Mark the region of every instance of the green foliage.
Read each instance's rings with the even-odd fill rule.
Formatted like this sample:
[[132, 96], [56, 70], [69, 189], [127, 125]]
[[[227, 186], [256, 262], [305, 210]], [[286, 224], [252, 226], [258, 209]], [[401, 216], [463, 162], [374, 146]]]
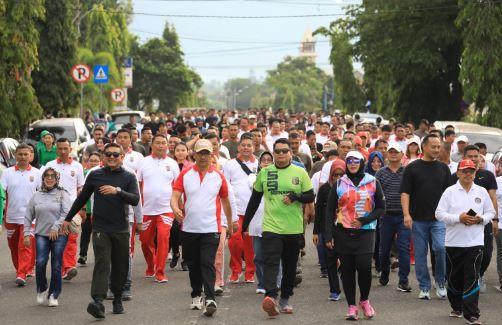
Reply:
[[252, 100], [257, 93], [260, 86], [255, 82], [249, 78], [237, 78], [235, 79], [231, 79], [226, 82], [224, 86], [224, 90], [227, 97], [227, 107], [232, 107], [241, 109], [244, 108], [250, 108], [252, 105]]
[[38, 65], [38, 51], [37, 46], [39, 39], [36, 23], [44, 18], [44, 8], [42, 0], [23, 1], [13, 0], [0, 0], [0, 109], [1, 113], [0, 124], [0, 135], [20, 136], [30, 121], [41, 116], [41, 109], [32, 86], [32, 80], [30, 74]]
[[76, 99], [77, 93], [75, 85], [71, 77], [70, 72], [72, 67], [75, 63], [76, 57], [76, 36], [75, 27], [72, 22], [73, 17], [72, 0], [62, 0], [60, 1], [45, 1], [46, 16], [51, 18], [39, 23], [40, 40], [39, 51], [39, 60], [40, 64], [39, 69], [34, 71], [33, 76], [33, 84], [39, 101], [45, 113], [49, 113], [56, 116], [59, 111], [67, 111], [76, 105]]
[[283, 62], [279, 63], [276, 69], [268, 71], [268, 75], [266, 80], [266, 84], [273, 89], [275, 95], [273, 105], [274, 109], [284, 108], [296, 111], [311, 111], [320, 109], [322, 105], [322, 98], [323, 86], [326, 84], [327, 78], [326, 74], [313, 63], [304, 58], [300, 58], [286, 57]]
[[329, 29], [322, 27], [315, 31], [314, 34], [321, 34], [325, 36], [330, 36], [332, 47], [330, 55], [330, 61], [333, 66], [334, 83], [335, 93], [335, 107], [339, 108], [346, 112], [354, 112], [361, 111], [365, 103], [365, 97], [361, 85], [359, 85], [355, 77], [352, 62], [354, 55], [349, 33], [337, 26], [343, 22], [340, 21], [331, 23]]
[[481, 121], [490, 125], [502, 127], [502, 20], [502, 4], [498, 1], [486, 0], [482, 6], [478, 2], [463, 0], [459, 2], [462, 8], [456, 22], [462, 33], [464, 41], [464, 49], [462, 55], [461, 77], [463, 81], [466, 99], [475, 103], [477, 111], [482, 111], [487, 108], [486, 112]]
[[134, 88], [130, 89], [129, 98], [130, 107], [134, 107], [138, 109], [151, 108], [154, 100], [159, 100], [159, 110], [166, 112], [175, 112], [178, 107], [183, 106], [187, 103], [187, 99], [201, 87], [202, 81], [199, 75], [185, 64], [183, 60], [183, 56], [176, 31], [167, 22], [163, 34], [163, 38], [154, 38], [140, 46], [136, 41], [132, 45], [131, 51], [134, 62]]

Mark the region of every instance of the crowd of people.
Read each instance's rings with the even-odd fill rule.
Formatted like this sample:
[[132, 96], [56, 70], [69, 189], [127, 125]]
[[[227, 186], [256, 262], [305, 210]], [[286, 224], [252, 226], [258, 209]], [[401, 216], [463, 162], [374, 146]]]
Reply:
[[[486, 291], [485, 273], [491, 261], [494, 236], [497, 244], [498, 290], [502, 292], [502, 234], [499, 230], [498, 213], [502, 204], [502, 176], [497, 177], [497, 167], [486, 159], [486, 144], [471, 144], [466, 136], [456, 136], [453, 125], [439, 131], [424, 118], [416, 129], [412, 123], [401, 124], [395, 121], [365, 121], [336, 111], [332, 114], [255, 111], [222, 111], [201, 109], [184, 111], [179, 117], [169, 113], [152, 113], [138, 122], [134, 116], [118, 130], [104, 113], [94, 120], [89, 113], [85, 121], [93, 136], [81, 149], [81, 160], [70, 157], [71, 143], [44, 130], [36, 148], [22, 143], [16, 149], [17, 164], [2, 173], [0, 191], [0, 223], [5, 228], [17, 286], [25, 286], [29, 277], [36, 276], [36, 298], [38, 303], [57, 307], [64, 283], [78, 276], [78, 266], [88, 264], [88, 247], [92, 241], [94, 257], [91, 297], [87, 312], [97, 319], [105, 318], [105, 299], [112, 300], [113, 314], [124, 313], [123, 301], [132, 299], [132, 257], [138, 240], [146, 263], [145, 276], [160, 284], [168, 282], [167, 265], [188, 271], [191, 289], [190, 308], [211, 317], [217, 310], [216, 296], [221, 295], [225, 286], [243, 281], [256, 284], [255, 293], [265, 295], [261, 306], [269, 317], [293, 313], [292, 297], [296, 286], [302, 281], [301, 257], [305, 254], [305, 232], [313, 222], [313, 243], [316, 247], [321, 277], [327, 279], [328, 300], [339, 301], [344, 294], [347, 304], [346, 320], [359, 320], [359, 309], [365, 318], [373, 318], [376, 313], [369, 299], [373, 278], [377, 277], [380, 286], [388, 286], [391, 269], [398, 269], [397, 290], [406, 294], [413, 291], [409, 278], [412, 264], [418, 284], [418, 299], [430, 300], [433, 286], [438, 299], [449, 299], [451, 307], [450, 317], [465, 318], [469, 324], [480, 324], [479, 294]], [[230, 254], [228, 268], [229, 277], [225, 279], [225, 244]], [[47, 285], [46, 270], [50, 254], [52, 279]], [[432, 265], [432, 281], [429, 272], [428, 255]]]

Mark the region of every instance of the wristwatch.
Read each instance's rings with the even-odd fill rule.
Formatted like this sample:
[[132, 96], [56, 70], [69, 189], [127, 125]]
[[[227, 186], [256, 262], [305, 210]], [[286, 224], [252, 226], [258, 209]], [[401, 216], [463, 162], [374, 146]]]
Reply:
[[122, 191], [123, 190], [119, 187], [116, 187], [117, 194], [121, 193]]

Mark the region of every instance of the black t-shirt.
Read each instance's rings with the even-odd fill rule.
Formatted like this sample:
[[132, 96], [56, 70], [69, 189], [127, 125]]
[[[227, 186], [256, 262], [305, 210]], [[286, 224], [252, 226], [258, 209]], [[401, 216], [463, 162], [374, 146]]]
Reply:
[[[474, 180], [475, 184], [484, 188], [488, 191], [493, 190], [497, 190], [498, 188], [496, 179], [493, 173], [489, 171], [480, 169], [475, 172], [477, 173], [476, 174]], [[454, 174], [452, 174], [453, 183], [455, 183], [459, 180], [455, 172]]]
[[426, 161], [419, 159], [409, 164], [405, 169], [403, 175], [400, 190], [401, 193], [406, 193], [410, 195], [409, 211], [413, 220], [426, 221], [432, 221], [436, 220], [435, 215], [436, 208], [443, 193], [452, 183], [451, 173], [447, 165], [439, 161]]

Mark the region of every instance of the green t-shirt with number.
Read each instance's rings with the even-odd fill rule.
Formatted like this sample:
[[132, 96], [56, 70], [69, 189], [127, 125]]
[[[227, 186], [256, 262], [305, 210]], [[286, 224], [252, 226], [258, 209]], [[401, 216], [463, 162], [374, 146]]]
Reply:
[[302, 203], [296, 201], [289, 205], [284, 204], [282, 201], [284, 196], [290, 193], [294, 193], [298, 194], [312, 190], [313, 186], [307, 172], [302, 168], [291, 164], [285, 168], [278, 168], [274, 165], [269, 166], [261, 170], [257, 176], [254, 188], [256, 191], [264, 193], [264, 213], [262, 229], [263, 232], [270, 232], [278, 234], [299, 234], [303, 233], [303, 214]]

